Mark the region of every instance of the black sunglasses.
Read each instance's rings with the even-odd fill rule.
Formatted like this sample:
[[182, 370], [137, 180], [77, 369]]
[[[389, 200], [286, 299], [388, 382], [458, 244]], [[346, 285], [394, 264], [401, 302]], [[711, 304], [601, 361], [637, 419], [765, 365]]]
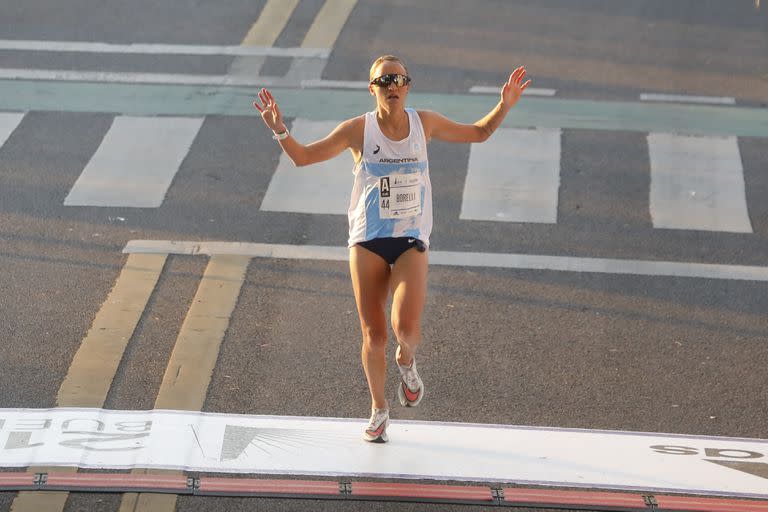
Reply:
[[387, 87], [394, 83], [398, 87], [402, 87], [410, 84], [411, 80], [410, 76], [399, 74], [386, 74], [373, 79], [370, 83], [371, 85], [375, 85], [379, 87]]

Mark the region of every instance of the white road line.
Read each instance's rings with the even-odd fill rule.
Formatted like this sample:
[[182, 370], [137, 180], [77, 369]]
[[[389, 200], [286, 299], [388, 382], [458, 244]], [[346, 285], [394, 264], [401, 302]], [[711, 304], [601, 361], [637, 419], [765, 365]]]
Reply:
[[747, 209], [742, 162], [736, 137], [695, 137], [651, 132], [648, 137], [651, 173], [650, 200], [650, 211], [654, 227], [661, 228], [752, 233], [752, 228]]
[[301, 88], [326, 88], [349, 89], [367, 89], [369, 84], [368, 82], [362, 81], [347, 81], [333, 80], [311, 79], [301, 80]]
[[561, 130], [522, 130], [501, 128], [484, 144], [472, 145], [463, 194], [460, 219], [516, 222], [556, 223], [560, 177]]
[[729, 105], [735, 105], [735, 98], [731, 97], [692, 96], [686, 95], [676, 95], [649, 93], [641, 93], [640, 97], [641, 101], [671, 102], [686, 103], [722, 104]]
[[180, 85], [237, 86], [291, 86], [297, 83], [280, 77], [256, 76], [176, 74], [155, 73], [86, 71], [34, 69], [24, 69], [2, 68], [0, 72], [0, 79], [92, 82], [103, 83], [134, 83]]
[[[224, 75], [202, 74], [179, 74], [157, 73], [88, 71], [40, 69], [6, 68], [0, 68], [0, 79], [94, 82], [105, 83], [137, 83], [183, 85], [238, 86], [275, 86], [311, 88], [364, 89], [368, 88], [368, 83], [363, 81], [336, 81], [316, 79], [303, 79], [299, 77], [287, 77], [259, 76], [253, 73], [245, 73], [233, 63], [230, 74]], [[236, 62], [245, 62], [245, 59], [240, 59]]]
[[0, 112], [0, 147], [2, 147], [21, 122], [25, 114], [23, 113]]
[[118, 116], [114, 121], [101, 144], [83, 171], [65, 200], [64, 204], [70, 206], [160, 207], [167, 190], [187, 153], [203, 122], [203, 118], [138, 117]]
[[[347, 214], [354, 162], [350, 153], [346, 151], [337, 158], [307, 167], [298, 168], [293, 164], [285, 153], [281, 154], [277, 169], [273, 175], [261, 205], [261, 210], [270, 211], [324, 214]], [[299, 141], [313, 141], [325, 137], [338, 125], [338, 121], [310, 121], [302, 119], [295, 119], [291, 131]]]
[[[768, 267], [696, 263], [572, 257], [540, 255], [440, 251], [430, 251], [430, 263], [436, 265], [489, 268], [499, 268], [618, 274], [754, 281], [768, 281]], [[348, 251], [346, 247], [270, 244], [235, 242], [215, 242], [135, 240], [128, 242], [123, 249], [124, 253], [203, 255], [239, 255], [264, 258], [321, 260], [332, 261], [348, 261]]]
[[[471, 87], [469, 90], [470, 93], [483, 94], [500, 94], [501, 89], [501, 85], [497, 86], [491, 86], [477, 85]], [[549, 97], [556, 95], [556, 90], [547, 88], [536, 88], [530, 87], [525, 89], [524, 95], [542, 96]]]
[[320, 58], [328, 58], [330, 54], [330, 48], [315, 48], [304, 46], [300, 48], [284, 48], [272, 47], [273, 42], [258, 46], [250, 44], [225, 46], [203, 45], [140, 44], [116, 44], [96, 42], [11, 40], [0, 40], [0, 50], [16, 50], [62, 52], [93, 53], [143, 54], [152, 55], [194, 55], [227, 56], [264, 56], [287, 57]]

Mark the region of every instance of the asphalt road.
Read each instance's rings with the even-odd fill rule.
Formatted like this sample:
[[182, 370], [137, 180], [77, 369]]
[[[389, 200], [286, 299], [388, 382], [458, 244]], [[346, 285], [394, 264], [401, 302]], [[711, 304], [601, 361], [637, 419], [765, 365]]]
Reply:
[[[768, 291], [765, 282], [504, 269], [432, 267], [419, 368], [430, 392], [422, 407], [393, 411], [393, 418], [765, 438], [768, 409], [765, 363], [768, 359]], [[0, 152], [0, 408], [56, 407], [56, 394], [79, 347], [127, 259], [121, 251], [129, 240], [208, 240], [340, 246], [346, 244], [346, 217], [259, 210], [281, 152], [256, 116], [208, 115], [159, 209], [63, 206], [64, 199], [110, 127], [113, 112], [29, 111]], [[764, 110], [768, 101], [768, 14], [751, 1], [655, 0], [620, 2], [605, 0], [482, 1], [466, 2], [359, 0], [340, 32], [320, 77], [327, 80], [365, 81], [372, 57], [389, 52], [405, 57], [417, 92], [463, 94], [472, 86], [500, 84], [515, 65], [526, 64], [536, 87], [557, 89], [557, 97], [603, 101], [637, 101], [641, 92], [734, 97], [738, 106]], [[432, 240], [434, 250], [537, 254], [763, 266], [768, 252], [768, 145], [763, 137], [739, 137], [752, 234], [654, 228], [648, 211], [649, 159], [644, 132], [565, 129], [557, 223], [543, 224], [460, 220], [461, 196], [470, 148], [466, 145], [430, 144], [436, 220]], [[218, 358], [203, 410], [226, 413], [344, 417], [366, 417], [369, 402], [359, 358], [359, 328], [346, 264], [336, 262], [254, 259], [250, 264]], [[242, 0], [142, 2], [23, 0], [0, 4], [0, 39], [238, 46], [266, 3]], [[152, 410], [173, 345], [208, 261], [204, 256], [170, 256], [121, 362], [103, 407], [113, 409]], [[232, 56], [136, 55], [0, 50], [0, 68], [159, 73], [227, 74]], [[360, 503], [181, 497], [177, 510], [356, 510]], [[324, 2], [302, 0], [273, 45], [297, 47]], [[72, 494], [64, 510], [118, 511], [120, 495]], [[367, 503], [368, 510], [476, 510], [480, 507]], [[293, 58], [266, 57], [261, 74], [280, 77], [290, 71]], [[0, 493], [0, 511], [10, 510], [15, 493]], [[389, 367], [390, 394], [394, 398], [395, 368]]]

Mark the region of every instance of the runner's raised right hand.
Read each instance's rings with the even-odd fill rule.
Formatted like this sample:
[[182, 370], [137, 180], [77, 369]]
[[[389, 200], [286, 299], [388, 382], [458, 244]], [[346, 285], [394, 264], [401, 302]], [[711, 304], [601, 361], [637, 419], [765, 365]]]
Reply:
[[275, 133], [282, 133], [286, 131], [286, 128], [276, 101], [270, 92], [263, 87], [258, 94], [259, 99], [253, 102], [254, 107], [259, 111], [266, 125]]

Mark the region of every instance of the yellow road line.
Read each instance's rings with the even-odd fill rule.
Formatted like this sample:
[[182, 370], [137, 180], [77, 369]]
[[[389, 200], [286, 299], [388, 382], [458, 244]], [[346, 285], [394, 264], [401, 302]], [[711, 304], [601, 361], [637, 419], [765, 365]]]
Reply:
[[[248, 256], [236, 256], [221, 255], [211, 257], [195, 296], [182, 326], [165, 372], [155, 404], [155, 409], [202, 410], [210, 381], [231, 316], [240, 294], [250, 260]], [[119, 512], [174, 512], [176, 503], [176, 495], [144, 493], [125, 493]]]
[[64, 407], [102, 407], [126, 347], [153, 291], [166, 260], [166, 254], [157, 254], [154, 258], [128, 259], [112, 291], [96, 316], [91, 328], [83, 341], [70, 366], [68, 373], [57, 394], [57, 405]]
[[[69, 493], [61, 491], [40, 491], [36, 492], [30, 491], [20, 491], [10, 507], [10, 512], [21, 512], [60, 511], [64, 509]], [[56, 469], [61, 472], [61, 467]]]
[[307, 33], [301, 47], [304, 48], [332, 48], [341, 31], [358, 0], [326, 0]]
[[252, 26], [247, 34], [241, 43], [244, 46], [273, 46], [275, 41], [286, 25], [300, 0], [269, 0], [262, 10], [260, 16]]
[[[125, 349], [153, 291], [167, 258], [167, 254], [142, 255], [132, 253], [127, 260], [113, 288], [97, 314], [91, 327], [75, 355], [57, 395], [57, 405], [65, 407], [102, 407]], [[10, 506], [13, 512], [63, 511], [68, 497], [68, 492], [43, 492], [21, 491]], [[47, 472], [53, 468], [31, 467], [28, 472]], [[76, 472], [76, 468], [56, 468], [56, 470]]]
[[223, 339], [233, 310], [236, 304], [250, 259], [246, 256], [213, 256], [207, 267], [193, 302], [182, 326], [163, 379], [155, 405], [159, 409], [201, 410], [206, 396], [208, 387]]

